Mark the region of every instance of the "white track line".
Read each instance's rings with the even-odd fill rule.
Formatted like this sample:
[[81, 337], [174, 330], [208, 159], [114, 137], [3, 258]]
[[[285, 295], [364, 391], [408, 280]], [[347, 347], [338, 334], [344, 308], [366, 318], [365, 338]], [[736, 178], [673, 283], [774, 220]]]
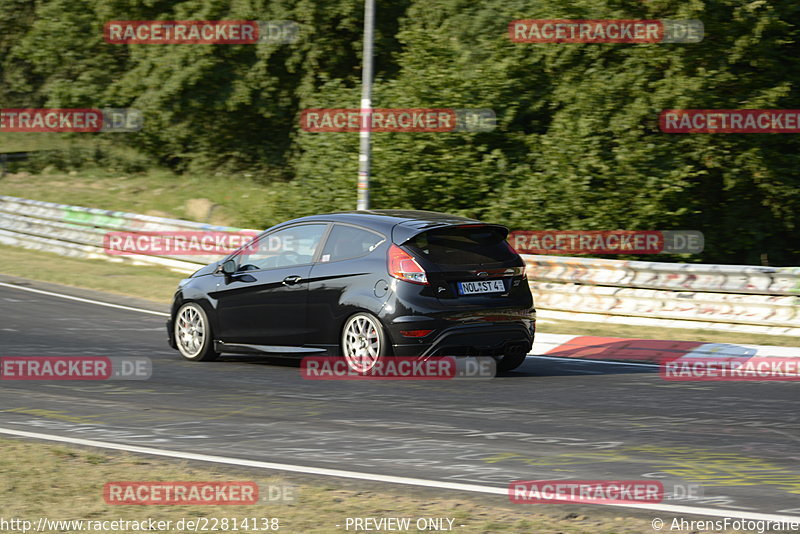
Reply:
[[[440, 481], [407, 477], [375, 474], [351, 471], [286, 464], [168, 450], [61, 436], [0, 428], [0, 434], [65, 443], [84, 446], [174, 458], [239, 466], [345, 478], [444, 489], [500, 495], [509, 495], [506, 488]], [[785, 522], [798, 521], [800, 517], [698, 507], [674, 505], [638, 503], [624, 504], [610, 503], [597, 505], [648, 510], [678, 514], [686, 514], [777, 522], [781, 521]]]
[[0, 282], [0, 286], [51, 296], [57, 297], [70, 300], [114, 308], [160, 316], [169, 317], [168, 313], [154, 311], [145, 309], [120, 305], [89, 299], [82, 298], [64, 294], [31, 288]]
[[[175, 458], [250, 467], [381, 482], [502, 495], [507, 495], [507, 489], [487, 486], [439, 481], [314, 467], [249, 460], [120, 444], [0, 428], [0, 434], [130, 452]], [[768, 521], [797, 521], [798, 517], [686, 506], [642, 503], [620, 504], [609, 503], [601, 505], [676, 513]], [[145, 309], [114, 304], [0, 282], [0, 286], [97, 305], [168, 317], [169, 314]], [[626, 363], [597, 360], [591, 362], [620, 365], [653, 366], [648, 364]], [[570, 359], [544, 356], [537, 356], [541, 358], [564, 360]]]

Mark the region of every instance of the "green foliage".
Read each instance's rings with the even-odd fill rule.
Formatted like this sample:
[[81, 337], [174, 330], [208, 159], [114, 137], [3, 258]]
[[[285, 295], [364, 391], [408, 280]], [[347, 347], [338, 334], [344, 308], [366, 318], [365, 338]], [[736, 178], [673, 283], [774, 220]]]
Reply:
[[[764, 254], [772, 264], [800, 264], [800, 155], [797, 137], [789, 134], [663, 134], [657, 124], [661, 110], [676, 108], [755, 108], [800, 109], [798, 29], [800, 5], [792, 0], [650, 0], [484, 0], [380, 0], [377, 7], [374, 107], [492, 108], [499, 118], [493, 132], [423, 133], [373, 133], [373, 205], [377, 208], [411, 208], [447, 211], [501, 222], [518, 229], [696, 229], [706, 233], [706, 253], [683, 261], [760, 263]], [[299, 130], [299, 112], [312, 107], [359, 108], [363, 5], [361, 0], [188, 0], [51, 0], [35, 3], [19, 0], [0, 0], [0, 97], [4, 106], [133, 107], [145, 112], [145, 128], [137, 134], [116, 135], [112, 142], [145, 155], [122, 165], [153, 161], [180, 171], [248, 172], [278, 193], [255, 203], [247, 217], [269, 223], [297, 215], [354, 208], [358, 159], [358, 133], [312, 133]], [[699, 44], [518, 44], [507, 39], [507, 22], [518, 18], [697, 19], [704, 21], [706, 38]], [[101, 29], [107, 20], [294, 20], [303, 26], [301, 41], [288, 45], [114, 45], [103, 42]], [[102, 165], [102, 156], [87, 158]]]

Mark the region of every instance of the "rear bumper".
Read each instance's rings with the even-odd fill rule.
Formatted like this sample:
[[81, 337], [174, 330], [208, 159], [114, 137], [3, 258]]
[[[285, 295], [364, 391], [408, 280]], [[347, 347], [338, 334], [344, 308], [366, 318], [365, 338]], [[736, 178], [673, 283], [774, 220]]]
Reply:
[[[528, 323], [520, 321], [487, 324], [454, 326], [442, 330], [432, 339], [415, 340], [416, 342], [393, 344], [394, 354], [400, 356], [496, 356], [524, 353], [529, 353], [532, 347], [535, 327], [534, 321]], [[393, 339], [403, 339], [398, 330]]]

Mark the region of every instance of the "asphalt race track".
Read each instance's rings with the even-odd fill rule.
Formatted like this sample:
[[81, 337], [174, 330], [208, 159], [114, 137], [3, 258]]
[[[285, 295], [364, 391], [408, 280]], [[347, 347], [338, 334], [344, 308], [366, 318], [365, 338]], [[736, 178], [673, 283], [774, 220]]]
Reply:
[[[800, 425], [797, 414], [798, 384], [789, 382], [714, 383], [664, 382], [653, 367], [531, 357], [519, 370], [491, 380], [426, 381], [310, 381], [302, 379], [297, 365], [253, 357], [231, 356], [212, 363], [187, 363], [166, 345], [164, 317], [0, 286], [0, 356], [145, 356], [153, 361], [153, 376], [147, 381], [3, 381], [0, 385], [0, 428], [269, 462], [505, 488], [510, 481], [543, 479], [622, 480], [657, 478], [668, 488], [702, 486], [703, 498], [690, 500], [671, 499], [664, 503], [714, 509], [727, 513], [760, 513], [800, 517]], [[0, 276], [2, 282], [163, 311], [156, 306], [118, 297]]]

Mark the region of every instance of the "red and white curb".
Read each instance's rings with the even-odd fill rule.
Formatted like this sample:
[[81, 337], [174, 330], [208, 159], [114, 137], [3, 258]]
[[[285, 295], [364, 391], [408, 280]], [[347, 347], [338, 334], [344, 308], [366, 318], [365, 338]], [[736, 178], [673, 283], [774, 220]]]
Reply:
[[537, 333], [531, 355], [555, 357], [657, 364], [669, 358], [682, 357], [706, 357], [710, 358], [731, 357], [749, 358], [754, 356], [771, 357], [800, 358], [800, 347], [785, 347], [758, 345], [723, 343], [709, 343], [694, 341], [655, 340], [628, 338]]

